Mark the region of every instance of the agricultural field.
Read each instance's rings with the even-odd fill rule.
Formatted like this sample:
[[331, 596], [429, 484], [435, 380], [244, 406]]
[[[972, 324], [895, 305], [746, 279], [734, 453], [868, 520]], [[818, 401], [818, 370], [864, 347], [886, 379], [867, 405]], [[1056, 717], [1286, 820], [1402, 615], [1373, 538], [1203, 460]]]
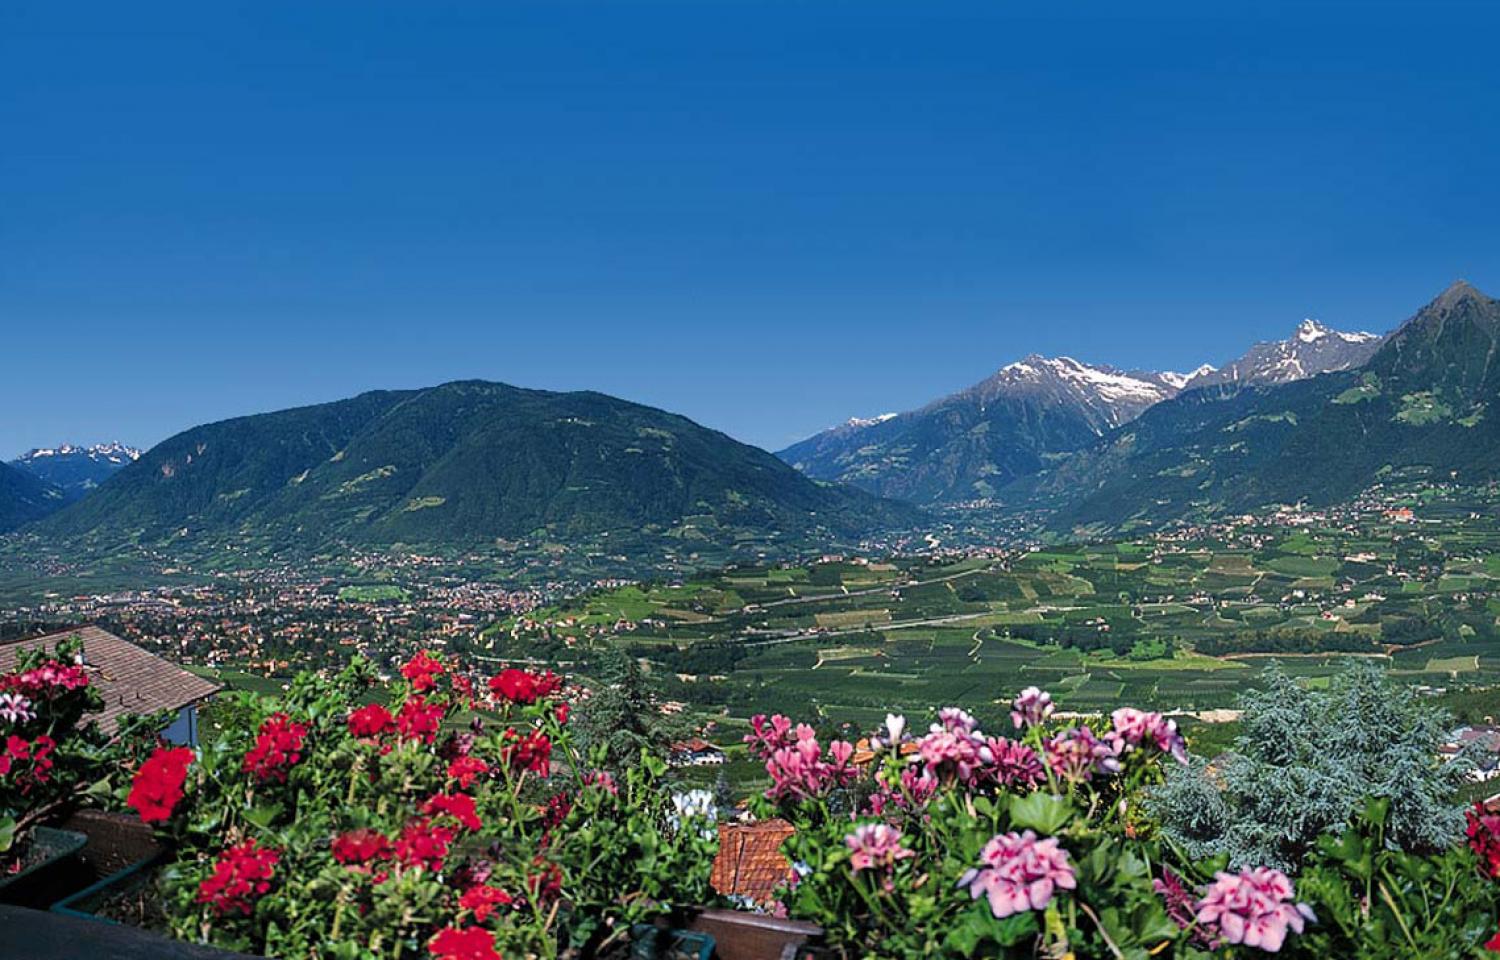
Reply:
[[[637, 584], [598, 592], [494, 626], [477, 645], [504, 657], [567, 648], [575, 658], [595, 644], [620, 644], [654, 671], [672, 699], [724, 728], [769, 711], [872, 726], [889, 710], [921, 711], [950, 702], [995, 717], [1015, 691], [1033, 684], [1050, 690], [1064, 711], [1093, 712], [1130, 704], [1188, 713], [1226, 709], [1273, 662], [1308, 686], [1324, 685], [1347, 656], [1378, 657], [1397, 680], [1443, 691], [1500, 687], [1500, 534], [1492, 511], [1418, 491], [1379, 505], [1332, 514], [1270, 517], [1116, 543], [989, 551], [973, 556], [826, 559], [814, 564], [731, 569], [685, 581]], [[1410, 503], [1414, 520], [1391, 508]]]

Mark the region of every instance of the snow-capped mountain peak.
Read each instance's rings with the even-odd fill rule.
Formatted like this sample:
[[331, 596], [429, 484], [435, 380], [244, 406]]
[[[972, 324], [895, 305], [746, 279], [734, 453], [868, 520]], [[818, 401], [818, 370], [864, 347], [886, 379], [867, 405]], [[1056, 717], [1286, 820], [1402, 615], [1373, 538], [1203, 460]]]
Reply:
[[54, 447], [32, 449], [13, 461], [12, 465], [37, 477], [61, 490], [68, 499], [77, 499], [141, 456], [139, 449], [117, 442], [87, 445], [64, 444]]
[[1031, 354], [1003, 367], [992, 376], [968, 391], [983, 400], [1001, 395], [1035, 397], [1076, 408], [1086, 413], [1098, 432], [1127, 422], [1151, 405], [1175, 395], [1180, 387], [1159, 374], [1122, 371], [1109, 366], [1085, 363], [1069, 356], [1047, 357]]
[[1313, 319], [1303, 320], [1286, 340], [1257, 343], [1243, 356], [1220, 369], [1193, 377], [1186, 386], [1190, 389], [1217, 384], [1242, 383], [1279, 384], [1363, 365], [1379, 347], [1385, 338], [1366, 332], [1346, 332], [1335, 330]]
[[138, 459], [142, 453], [139, 449], [117, 442], [108, 442], [83, 446], [65, 443], [57, 447], [45, 448], [35, 448], [23, 454], [18, 458], [18, 462], [28, 462], [50, 458], [80, 456], [95, 460], [123, 464]]
[[1156, 375], [1162, 381], [1178, 390], [1183, 389], [1189, 382], [1198, 377], [1204, 376], [1215, 371], [1215, 366], [1205, 363], [1187, 373], [1182, 373], [1171, 371], [1162, 371]]

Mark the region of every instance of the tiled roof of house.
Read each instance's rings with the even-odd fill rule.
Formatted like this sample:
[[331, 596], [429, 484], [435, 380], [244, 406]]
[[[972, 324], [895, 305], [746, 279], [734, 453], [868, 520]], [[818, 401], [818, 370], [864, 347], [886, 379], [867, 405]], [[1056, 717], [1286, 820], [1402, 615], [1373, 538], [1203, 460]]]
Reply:
[[105, 699], [102, 711], [91, 715], [106, 733], [114, 733], [121, 716], [152, 713], [164, 709], [177, 710], [211, 696], [221, 688], [220, 684], [198, 676], [94, 625], [28, 639], [0, 644], [0, 674], [14, 670], [22, 652], [44, 647], [50, 650], [63, 640], [76, 636], [82, 637], [84, 664], [91, 682]]
[[744, 897], [758, 905], [773, 901], [776, 889], [786, 883], [792, 875], [792, 864], [780, 850], [783, 842], [796, 831], [786, 820], [772, 819], [751, 824], [726, 823], [719, 826], [720, 849], [712, 868], [711, 884], [721, 895]]
[[671, 743], [671, 751], [677, 753], [694, 753], [721, 752], [718, 747], [701, 738], [695, 737]]

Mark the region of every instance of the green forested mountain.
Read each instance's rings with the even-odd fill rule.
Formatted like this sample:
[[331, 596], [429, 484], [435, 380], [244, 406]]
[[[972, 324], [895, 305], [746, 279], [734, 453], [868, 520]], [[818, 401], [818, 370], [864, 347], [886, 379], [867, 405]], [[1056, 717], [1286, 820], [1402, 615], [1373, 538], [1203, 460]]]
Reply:
[[8, 531], [45, 515], [59, 508], [64, 502], [61, 491], [37, 478], [0, 461], [0, 533]]
[[1108, 527], [1245, 510], [1272, 503], [1330, 503], [1350, 496], [1387, 476], [1414, 474], [1474, 483], [1500, 477], [1500, 303], [1459, 281], [1403, 324], [1362, 368], [1266, 388], [1212, 387], [1188, 392], [1153, 407], [1140, 417], [1011, 495], [1037, 494], [1060, 506], [1053, 523], [1061, 529]]
[[35, 527], [40, 535], [91, 544], [227, 541], [311, 549], [339, 542], [359, 544], [477, 544], [500, 538], [529, 538], [567, 543], [614, 534], [622, 544], [671, 539], [680, 542], [798, 541], [849, 538], [887, 524], [911, 522], [912, 510], [865, 494], [812, 482], [770, 455], [679, 416], [595, 393], [553, 393], [469, 380], [422, 390], [370, 393], [338, 402], [234, 419], [190, 429], [152, 448], [84, 499]]

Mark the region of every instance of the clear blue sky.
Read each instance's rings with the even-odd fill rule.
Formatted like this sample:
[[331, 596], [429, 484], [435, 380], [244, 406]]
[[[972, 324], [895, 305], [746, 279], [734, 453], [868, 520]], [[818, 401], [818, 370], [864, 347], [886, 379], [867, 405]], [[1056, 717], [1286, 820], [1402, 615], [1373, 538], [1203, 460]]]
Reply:
[[1184, 368], [1229, 357], [1311, 315], [1337, 326], [1387, 330], [1457, 276], [1500, 290], [1500, 15], [1487, 3], [1195, 3], [1183, 5], [882, 2], [319, 2], [35, 3], [0, 4], [0, 453], [51, 443], [116, 438], [147, 445], [198, 422], [395, 387], [479, 377], [554, 389], [592, 388], [673, 410], [773, 449], [847, 416], [911, 407], [975, 381], [1031, 350], [1129, 366]]

